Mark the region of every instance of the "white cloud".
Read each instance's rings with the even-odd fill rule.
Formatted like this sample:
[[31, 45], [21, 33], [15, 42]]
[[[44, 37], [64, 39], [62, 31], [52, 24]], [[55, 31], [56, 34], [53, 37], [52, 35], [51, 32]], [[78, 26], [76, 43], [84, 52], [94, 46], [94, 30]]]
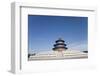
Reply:
[[73, 48], [73, 50], [86, 51], [88, 47], [87, 42], [86, 41], [82, 41], [80, 42], [76, 42], [68, 45], [68, 48], [72, 50]]

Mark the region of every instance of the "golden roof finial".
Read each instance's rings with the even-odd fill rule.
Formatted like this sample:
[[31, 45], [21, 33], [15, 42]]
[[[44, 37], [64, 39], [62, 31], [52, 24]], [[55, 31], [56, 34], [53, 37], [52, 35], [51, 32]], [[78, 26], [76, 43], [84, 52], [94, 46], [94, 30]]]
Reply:
[[61, 36], [60, 38], [59, 36], [59, 40], [62, 40]]

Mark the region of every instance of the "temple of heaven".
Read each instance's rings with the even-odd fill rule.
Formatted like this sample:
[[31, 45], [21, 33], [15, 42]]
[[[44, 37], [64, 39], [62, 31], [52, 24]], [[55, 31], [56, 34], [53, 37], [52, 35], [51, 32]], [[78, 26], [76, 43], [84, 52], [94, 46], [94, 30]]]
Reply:
[[[29, 61], [32, 61], [32, 60], [54, 60], [55, 59], [56, 60], [56, 59], [78, 59], [79, 58], [80, 59], [80, 58], [88, 58], [88, 53], [86, 53], [86, 51], [83, 52], [83, 51], [79, 51], [79, 50], [71, 50], [66, 47], [68, 45], [66, 45], [64, 40], [60, 38], [58, 40], [55, 41], [55, 44], [53, 45], [54, 46], [54, 48], [52, 48], [52, 50], [49, 51], [43, 51], [38, 53], [34, 53], [29, 55], [28, 59]], [[52, 51], [52, 50], [54, 50]]]
[[56, 51], [60, 51], [58, 52], [64, 51], [69, 48], [66, 47], [65, 41], [63, 39], [59, 38], [59, 39], [55, 41], [54, 47], [53, 50]]

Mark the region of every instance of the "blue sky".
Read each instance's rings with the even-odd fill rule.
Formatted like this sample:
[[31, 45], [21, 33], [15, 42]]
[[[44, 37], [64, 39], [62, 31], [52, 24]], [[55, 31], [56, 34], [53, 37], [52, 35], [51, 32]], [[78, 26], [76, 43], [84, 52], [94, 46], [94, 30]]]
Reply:
[[88, 32], [87, 34], [88, 28], [88, 18], [86, 17], [82, 17], [66, 16], [51, 16], [35, 15], [28, 15], [28, 49], [29, 53], [34, 52], [39, 52], [45, 50], [45, 51], [48, 50], [52, 50], [53, 46], [53, 45], [58, 38], [61, 38], [65, 40], [66, 44], [67, 44], [69, 49], [73, 49], [80, 50], [80, 51], [87, 50], [87, 41], [88, 37], [87, 39]]

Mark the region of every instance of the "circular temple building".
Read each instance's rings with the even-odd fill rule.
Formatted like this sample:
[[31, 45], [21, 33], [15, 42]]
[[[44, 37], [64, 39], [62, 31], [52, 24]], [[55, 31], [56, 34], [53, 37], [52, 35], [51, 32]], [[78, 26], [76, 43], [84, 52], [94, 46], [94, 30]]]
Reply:
[[69, 48], [66, 47], [65, 41], [60, 38], [59, 39], [55, 41], [54, 47], [53, 50], [56, 51], [64, 51]]

